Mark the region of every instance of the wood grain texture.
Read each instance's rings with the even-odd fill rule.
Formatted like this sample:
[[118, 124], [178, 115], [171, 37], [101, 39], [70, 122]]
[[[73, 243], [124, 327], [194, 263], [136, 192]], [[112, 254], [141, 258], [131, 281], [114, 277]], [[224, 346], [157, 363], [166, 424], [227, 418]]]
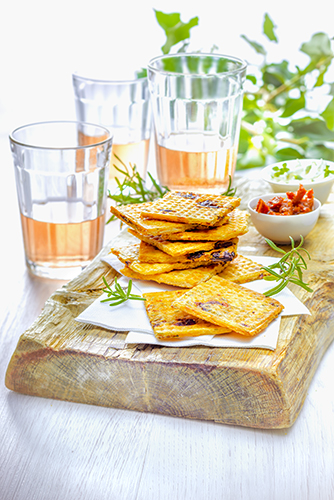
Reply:
[[[318, 224], [303, 244], [313, 257], [305, 277], [315, 291], [311, 295], [298, 288], [292, 289], [311, 311], [311, 316], [283, 317], [277, 350], [194, 347], [190, 348], [174, 348], [130, 345], [124, 346], [125, 334], [78, 323], [74, 318], [101, 293], [103, 274], [112, 282], [115, 273], [98, 258], [76, 278], [54, 293], [46, 303], [41, 314], [32, 325], [20, 338], [7, 370], [6, 385], [9, 389], [26, 394], [75, 402], [197, 419], [251, 427], [276, 429], [290, 427], [296, 419], [303, 405], [309, 385], [322, 357], [334, 336], [334, 270], [333, 263], [334, 207], [332, 201], [323, 206]], [[249, 232], [240, 238], [239, 250], [241, 254], [262, 255], [276, 255], [252, 226]]]

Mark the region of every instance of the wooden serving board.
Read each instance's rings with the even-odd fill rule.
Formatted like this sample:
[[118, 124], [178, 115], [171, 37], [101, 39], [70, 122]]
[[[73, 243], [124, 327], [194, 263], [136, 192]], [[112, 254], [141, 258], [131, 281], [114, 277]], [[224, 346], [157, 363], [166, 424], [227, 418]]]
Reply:
[[[309, 385], [323, 355], [334, 337], [334, 198], [332, 194], [332, 199], [322, 207], [319, 222], [303, 244], [312, 256], [305, 279], [315, 291], [311, 294], [297, 287], [291, 289], [307, 306], [313, 314], [282, 318], [277, 350], [234, 348], [210, 348], [202, 346], [187, 348], [176, 348], [141, 345], [124, 345], [125, 334], [79, 323], [74, 320], [101, 292], [103, 275], [111, 282], [116, 272], [101, 261], [101, 256], [109, 251], [107, 246], [88, 268], [49, 298], [41, 314], [32, 325], [20, 338], [7, 370], [5, 385], [11, 390], [30, 395], [82, 403], [183, 417], [258, 428], [286, 428], [293, 424], [302, 407]], [[277, 256], [252, 226], [248, 233], [240, 238], [238, 250], [240, 254]]]

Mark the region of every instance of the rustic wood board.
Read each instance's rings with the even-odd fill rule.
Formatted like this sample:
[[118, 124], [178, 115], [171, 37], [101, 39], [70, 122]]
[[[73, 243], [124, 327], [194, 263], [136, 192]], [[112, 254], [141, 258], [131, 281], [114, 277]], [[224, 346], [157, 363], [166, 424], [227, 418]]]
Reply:
[[[88, 268], [49, 298], [41, 314], [27, 331], [21, 335], [8, 367], [5, 382], [8, 389], [29, 395], [138, 411], [213, 421], [221, 423], [260, 428], [286, 428], [294, 423], [302, 407], [309, 385], [321, 359], [334, 337], [334, 198], [332, 194], [330, 202], [323, 205], [318, 223], [303, 245], [313, 255], [305, 278], [315, 291], [311, 294], [297, 288], [292, 289], [311, 311], [311, 316], [283, 317], [276, 351], [261, 349], [192, 347], [188, 348], [172, 348], [143, 345], [124, 345], [125, 334], [75, 322], [75, 317], [101, 294], [103, 274], [111, 283], [115, 272], [100, 260], [101, 256], [109, 251], [107, 246]], [[246, 255], [276, 255], [252, 226], [249, 232], [240, 238], [239, 253]]]

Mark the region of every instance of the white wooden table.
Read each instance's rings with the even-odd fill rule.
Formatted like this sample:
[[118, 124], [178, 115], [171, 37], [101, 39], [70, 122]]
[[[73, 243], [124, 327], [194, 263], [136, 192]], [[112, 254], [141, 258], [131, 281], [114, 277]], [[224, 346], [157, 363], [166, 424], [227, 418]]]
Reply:
[[4, 384], [5, 371], [20, 336], [39, 314], [46, 300], [63, 282], [50, 281], [31, 277], [25, 266], [11, 155], [7, 137], [1, 137], [0, 146], [2, 180], [0, 184], [1, 239], [0, 346], [0, 500], [7, 500], [218, 500], [334, 500], [334, 344], [328, 349], [313, 379], [303, 408], [293, 427], [289, 429], [272, 431], [228, 426], [211, 423], [64, 402], [26, 396], [9, 391]]

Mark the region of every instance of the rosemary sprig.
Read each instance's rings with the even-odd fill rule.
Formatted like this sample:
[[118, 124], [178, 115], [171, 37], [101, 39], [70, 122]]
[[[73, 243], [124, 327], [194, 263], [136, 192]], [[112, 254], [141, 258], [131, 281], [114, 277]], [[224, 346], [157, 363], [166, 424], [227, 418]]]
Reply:
[[121, 304], [128, 300], [146, 300], [145, 298], [135, 294], [131, 294], [132, 286], [132, 280], [129, 280], [128, 287], [126, 288], [121, 287], [117, 281], [117, 277], [115, 277], [114, 286], [116, 290], [112, 290], [110, 286], [106, 281], [105, 277], [102, 277], [104, 283], [106, 287], [103, 291], [108, 295], [108, 298], [100, 301], [103, 302], [112, 302], [108, 305], [115, 306]]
[[[157, 198], [163, 197], [169, 190], [167, 186], [161, 186], [148, 171], [148, 176], [153, 185], [150, 189], [146, 187], [146, 181], [141, 176], [137, 170], [136, 165], [129, 164], [129, 169], [126, 165], [119, 157], [115, 155], [116, 159], [119, 161], [123, 168], [118, 167], [114, 164], [115, 169], [124, 176], [124, 180], [121, 182], [116, 176], [115, 180], [117, 184], [117, 189], [115, 193], [108, 192], [108, 197], [116, 203], [116, 206], [128, 204], [150, 202]], [[111, 216], [107, 223], [107, 224], [116, 218], [115, 216]]]
[[227, 196], [234, 197], [236, 194], [237, 187], [233, 188], [231, 187], [232, 183], [232, 178], [230, 174], [229, 177], [229, 182], [227, 190], [223, 193], [220, 194], [223, 196]]
[[265, 296], [271, 296], [276, 294], [283, 290], [290, 282], [297, 285], [309, 292], [314, 291], [303, 280], [303, 270], [307, 270], [307, 265], [306, 261], [301, 254], [299, 250], [303, 250], [306, 254], [309, 260], [312, 260], [307, 250], [301, 248], [303, 244], [303, 238], [301, 235], [301, 240], [298, 246], [296, 247], [293, 239], [290, 235], [291, 245], [291, 250], [286, 252], [278, 247], [270, 239], [265, 239], [269, 246], [276, 251], [285, 255], [276, 263], [266, 266], [261, 267], [269, 273], [270, 273], [270, 276], [264, 276], [264, 280], [269, 281], [276, 281], [279, 283], [273, 288], [264, 293]]

